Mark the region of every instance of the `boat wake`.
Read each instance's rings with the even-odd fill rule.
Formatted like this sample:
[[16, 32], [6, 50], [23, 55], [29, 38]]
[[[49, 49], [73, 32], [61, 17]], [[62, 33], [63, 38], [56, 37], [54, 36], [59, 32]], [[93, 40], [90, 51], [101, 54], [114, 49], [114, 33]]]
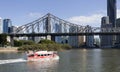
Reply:
[[26, 62], [27, 62], [27, 60], [20, 58], [18, 59], [12, 59], [4, 60], [0, 60], [0, 64], [4, 64], [13, 63]]

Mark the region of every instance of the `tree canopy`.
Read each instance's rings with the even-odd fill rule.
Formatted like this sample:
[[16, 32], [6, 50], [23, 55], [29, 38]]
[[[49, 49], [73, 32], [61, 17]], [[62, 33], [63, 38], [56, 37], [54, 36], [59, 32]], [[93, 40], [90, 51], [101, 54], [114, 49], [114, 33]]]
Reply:
[[44, 39], [42, 41], [41, 39], [39, 43], [44, 44], [54, 44], [55, 42], [50, 40]]
[[7, 35], [5, 34], [0, 34], [0, 45], [3, 46], [7, 44]]

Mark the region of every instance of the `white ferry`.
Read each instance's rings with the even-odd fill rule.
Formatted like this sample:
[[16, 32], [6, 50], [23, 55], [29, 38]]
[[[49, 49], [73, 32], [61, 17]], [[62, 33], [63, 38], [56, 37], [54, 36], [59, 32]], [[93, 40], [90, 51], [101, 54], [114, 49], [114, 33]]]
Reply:
[[38, 52], [33, 52], [28, 54], [27, 56], [27, 60], [30, 61], [39, 61], [52, 60], [58, 60], [59, 58], [59, 57], [56, 51], [36, 51]]

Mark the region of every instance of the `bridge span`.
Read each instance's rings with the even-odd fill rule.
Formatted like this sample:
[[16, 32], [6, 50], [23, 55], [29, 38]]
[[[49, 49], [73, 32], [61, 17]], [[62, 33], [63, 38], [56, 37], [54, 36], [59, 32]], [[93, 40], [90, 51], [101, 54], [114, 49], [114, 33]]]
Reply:
[[86, 36], [90, 35], [94, 36], [92, 35], [120, 35], [120, 27], [110, 27], [106, 28], [94, 27], [88, 26], [90, 25], [83, 26], [80, 24], [75, 24], [59, 18], [49, 13], [44, 16], [36, 20], [26, 24], [20, 26], [16, 28], [14, 28], [13, 32], [8, 34], [11, 38], [11, 44], [13, 41], [13, 37], [29, 37], [44, 36], [48, 36], [48, 35], [54, 38], [56, 36], [82, 36], [86, 35]]
[[98, 32], [94, 33], [37, 33], [23, 34], [8, 34], [8, 36], [18, 37], [22, 37], [26, 36], [29, 37], [36, 36], [34, 37], [41, 36], [49, 36], [47, 35], [54, 36], [82, 36], [86, 35], [84, 36], [91, 35], [120, 35], [120, 32], [103, 32], [105, 33], [101, 32]]

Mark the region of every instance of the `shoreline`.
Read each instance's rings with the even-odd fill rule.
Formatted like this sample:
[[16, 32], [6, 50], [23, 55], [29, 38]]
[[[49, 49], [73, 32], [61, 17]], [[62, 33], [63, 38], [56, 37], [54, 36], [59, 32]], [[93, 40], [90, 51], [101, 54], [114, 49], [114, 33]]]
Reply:
[[0, 52], [18, 52], [18, 49], [17, 51], [18, 47], [0, 47]]
[[[0, 53], [3, 52], [19, 52], [17, 49], [19, 48], [17, 47], [0, 47]], [[120, 49], [120, 48], [72, 48], [75, 49]]]

